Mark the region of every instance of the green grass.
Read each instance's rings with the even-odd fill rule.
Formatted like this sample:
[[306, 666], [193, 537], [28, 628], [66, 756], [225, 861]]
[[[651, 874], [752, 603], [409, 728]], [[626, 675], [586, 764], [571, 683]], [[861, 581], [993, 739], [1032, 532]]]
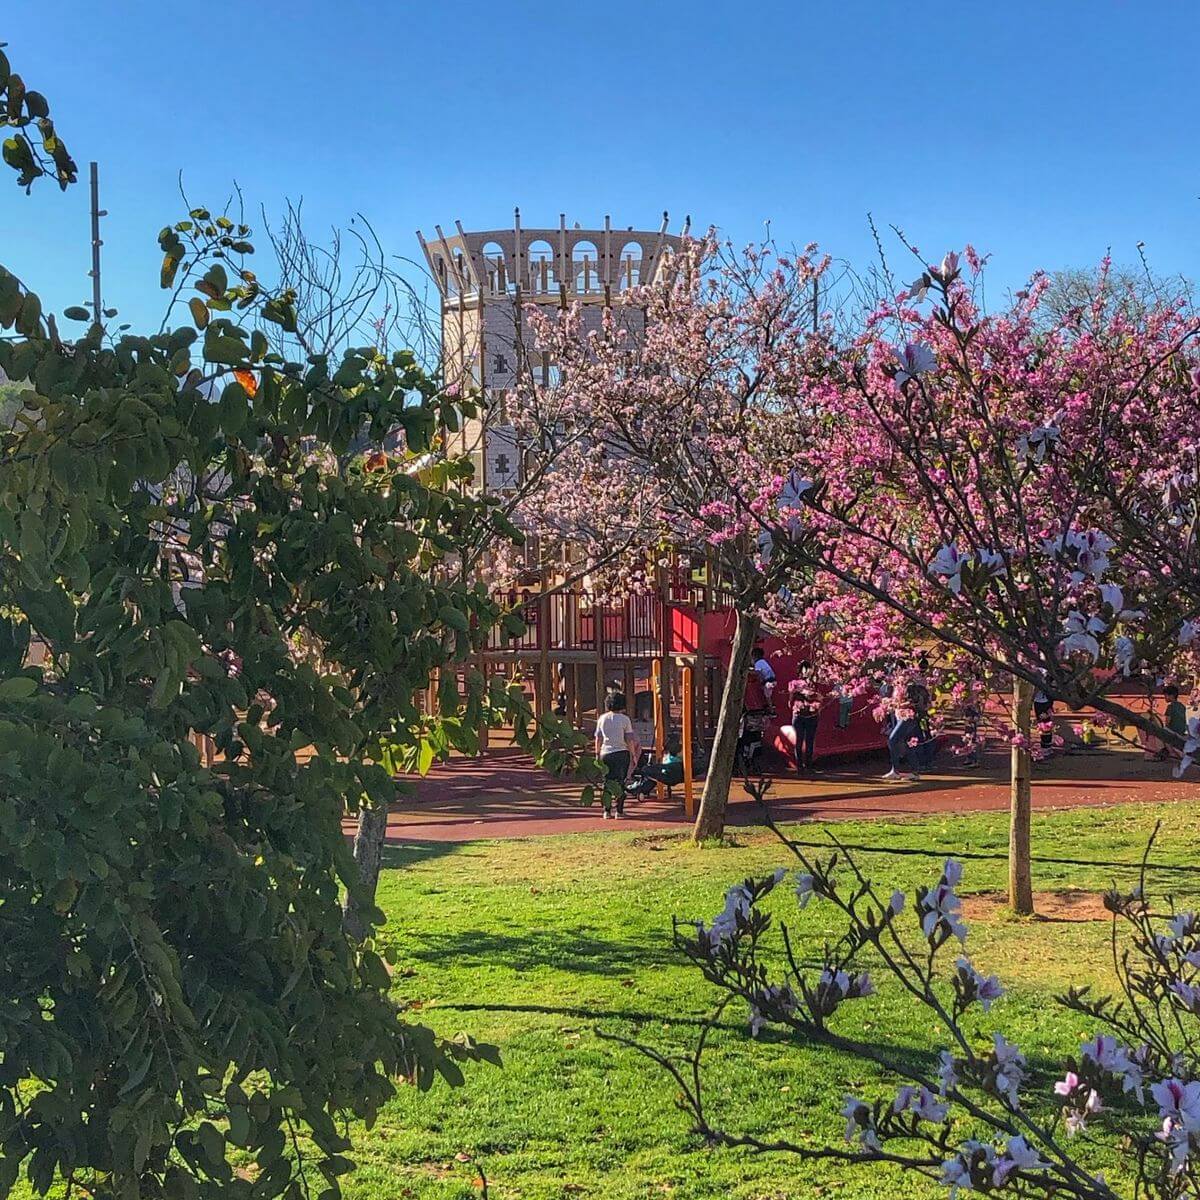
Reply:
[[[832, 1194], [863, 1199], [940, 1194], [881, 1169], [846, 1168], [702, 1147], [690, 1134], [669, 1080], [647, 1059], [597, 1036], [598, 1030], [634, 1036], [668, 1052], [687, 1048], [714, 999], [714, 991], [670, 947], [671, 916], [711, 918], [730, 883], [787, 862], [780, 843], [766, 833], [740, 831], [731, 846], [696, 850], [679, 837], [612, 832], [521, 841], [402, 847], [392, 855], [380, 892], [390, 919], [385, 936], [400, 952], [395, 994], [419, 1003], [419, 1017], [447, 1036], [463, 1031], [501, 1046], [505, 1067], [471, 1067], [465, 1088], [400, 1093], [371, 1132], [356, 1135], [358, 1168], [347, 1189], [355, 1197], [455, 1200], [479, 1194], [460, 1152], [476, 1156], [489, 1177], [491, 1200], [553, 1200], [574, 1195], [606, 1200], [655, 1197], [779, 1200]], [[750, 1039], [738, 1012], [712, 1041], [708, 1074], [714, 1118], [727, 1128], [820, 1143], [840, 1139], [839, 1105], [847, 1089], [879, 1094], [892, 1087], [868, 1066], [823, 1051]], [[1017, 920], [995, 912], [973, 925], [969, 946], [979, 968], [999, 973], [1011, 991], [978, 1029], [1003, 1028], [1048, 1073], [1088, 1030], [1052, 1002], [1067, 981], [1111, 982], [1107, 924]], [[1157, 819], [1164, 821], [1153, 860], [1193, 865], [1200, 845], [1200, 812], [1190, 806], [1140, 806], [1048, 813], [1035, 818], [1035, 855], [1137, 861]], [[889, 823], [839, 824], [835, 832], [845, 841], [952, 852], [1005, 850], [1007, 835], [1004, 813]], [[842, 1010], [849, 1028], [922, 1054], [943, 1043], [934, 1022], [885, 985], [878, 997]], [[883, 886], [911, 888], [937, 874], [936, 860], [871, 853], [860, 860]], [[1035, 888], [1102, 890], [1115, 876], [1130, 884], [1134, 873], [1048, 865], [1036, 869]], [[798, 914], [791, 903], [786, 914], [804, 953], [814, 954], [835, 925], [827, 905]], [[1005, 864], [968, 863], [964, 895], [1003, 888]], [[1186, 899], [1200, 891], [1192, 876], [1162, 876], [1152, 881]], [[820, 839], [820, 827], [805, 826], [804, 838]]]

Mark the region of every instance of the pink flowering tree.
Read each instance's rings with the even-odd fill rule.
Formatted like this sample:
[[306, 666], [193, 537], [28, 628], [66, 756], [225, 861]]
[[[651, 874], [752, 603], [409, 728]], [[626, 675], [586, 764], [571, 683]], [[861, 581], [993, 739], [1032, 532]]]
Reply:
[[[519, 417], [530, 468], [540, 480], [514, 515], [520, 524], [544, 538], [567, 540], [585, 563], [595, 565], [593, 581], [610, 592], [635, 585], [638, 573], [675, 555], [707, 560], [737, 613], [729, 666], [695, 835], [699, 841], [721, 834], [734, 764], [745, 682], [765, 607], [803, 570], [797, 548], [806, 535], [799, 513], [810, 482], [796, 469], [798, 441], [809, 435], [811, 422], [795, 419], [793, 389], [809, 373], [804, 363], [811, 334], [813, 284], [826, 266], [812, 251], [781, 257], [765, 246], [734, 255], [712, 238], [686, 246], [663, 279], [628, 292], [600, 331], [584, 336], [577, 313], [540, 324], [540, 340], [562, 373], [552, 388], [528, 387]], [[625, 313], [644, 313], [644, 335], [631, 336]], [[604, 571], [614, 543], [628, 547], [627, 555]], [[786, 438], [775, 426], [787, 422]]]
[[1042, 278], [999, 315], [984, 314], [975, 297], [983, 264], [968, 250], [966, 275], [954, 253], [871, 313], [858, 336], [846, 343], [829, 336], [824, 357], [810, 345], [805, 362], [813, 371], [791, 394], [798, 422], [823, 414], [822, 437], [803, 443], [810, 455], [799, 467], [817, 483], [802, 499], [816, 577], [828, 593], [862, 594], [900, 615], [911, 629], [1013, 680], [1012, 904], [1020, 911], [1032, 910], [1028, 869], [1030, 707], [1035, 688], [1075, 709], [1089, 707], [1173, 743], [1184, 766], [1198, 747], [1197, 739], [1172, 736], [1126, 694], [1132, 675], [1190, 669], [1200, 607], [1195, 543], [1197, 391], [1189, 348], [1196, 329], [1181, 306], [1166, 304], [1131, 317], [1119, 307], [1083, 322], [1070, 313], [1048, 326], [1039, 307]]
[[[676, 921], [675, 943], [721, 994], [716, 1013], [684, 1062], [637, 1045], [675, 1078], [681, 1106], [707, 1143], [814, 1160], [886, 1165], [942, 1182], [951, 1198], [967, 1193], [1107, 1200], [1135, 1196], [1182, 1200], [1200, 1189], [1200, 1076], [1195, 1024], [1200, 1010], [1200, 918], [1193, 912], [1151, 913], [1143, 886], [1104, 897], [1113, 919], [1119, 996], [1103, 997], [1073, 987], [1057, 1001], [1089, 1025], [1089, 1036], [1052, 1084], [1036, 1079], [1021, 1047], [1001, 1031], [982, 1032], [979, 1017], [1004, 1001], [1003, 983], [975, 964], [957, 890], [964, 867], [952, 859], [916, 894], [880, 892], [845, 851], [817, 860], [789, 842], [800, 868], [730, 887], [722, 911], [711, 921]], [[704, 1049], [719, 1019], [741, 1011], [756, 1038], [762, 1030], [800, 1050], [821, 1046], [874, 1065], [894, 1082], [890, 1092], [846, 1094], [841, 1104], [846, 1136], [842, 1145], [819, 1145], [804, 1136], [764, 1139], [721, 1124], [709, 1095]], [[945, 1035], [933, 1066], [918, 1065], [908, 1047], [862, 1033], [877, 981], [863, 966], [866, 959]], [[827, 941], [816, 962], [800, 949], [772, 895], [787, 886], [800, 908], [818, 903], [832, 911], [839, 938]], [[1096, 1141], [1123, 1147], [1124, 1182], [1109, 1182], [1089, 1166]]]

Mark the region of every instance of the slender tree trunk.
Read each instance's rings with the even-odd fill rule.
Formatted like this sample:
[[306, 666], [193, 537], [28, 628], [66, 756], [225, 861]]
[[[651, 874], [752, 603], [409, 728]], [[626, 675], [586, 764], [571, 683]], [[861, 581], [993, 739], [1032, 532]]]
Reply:
[[373, 906], [381, 868], [388, 813], [385, 805], [364, 802], [364, 806], [360, 809], [353, 851], [364, 896], [361, 901], [348, 894], [343, 905], [343, 930], [357, 941], [364, 941], [371, 929], [365, 912]]
[[1019, 737], [1023, 735], [1023, 745], [1014, 744], [1011, 753], [1011, 784], [1009, 862], [1009, 904], [1013, 911], [1022, 915], [1033, 914], [1031, 866], [1031, 759], [1030, 748], [1032, 733], [1031, 717], [1033, 689], [1031, 684], [1021, 679], [1013, 679], [1012, 714], [1014, 730]]
[[714, 742], [692, 839], [697, 842], [720, 837], [723, 832], [731, 782], [735, 767], [738, 738], [747, 676], [759, 627], [758, 619], [738, 611], [732, 645], [728, 672], [721, 699]]

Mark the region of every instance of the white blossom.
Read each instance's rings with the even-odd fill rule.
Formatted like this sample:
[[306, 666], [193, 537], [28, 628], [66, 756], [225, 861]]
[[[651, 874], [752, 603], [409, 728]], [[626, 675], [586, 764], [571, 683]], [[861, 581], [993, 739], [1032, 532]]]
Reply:
[[939, 1091], [941, 1095], [945, 1096], [958, 1085], [957, 1064], [953, 1055], [950, 1051], [944, 1050], [940, 1052], [937, 1074], [939, 1081]]
[[1163, 1124], [1158, 1136], [1170, 1149], [1172, 1170], [1176, 1172], [1182, 1169], [1186, 1164], [1192, 1148], [1192, 1139], [1200, 1130], [1200, 1082], [1184, 1082], [1178, 1079], [1171, 1078], [1152, 1085], [1151, 1094], [1158, 1105]]
[[1134, 1060], [1129, 1051], [1110, 1036], [1102, 1034], [1084, 1044], [1081, 1052], [1084, 1059], [1089, 1060], [1099, 1069], [1112, 1075], [1121, 1081], [1123, 1092], [1141, 1095], [1143, 1079], [1141, 1068]]
[[961, 572], [963, 567], [969, 559], [961, 555], [953, 544], [945, 544], [938, 551], [927, 567], [929, 574], [943, 576], [946, 580], [947, 586], [952, 593], [956, 594], [960, 592], [962, 584]]
[[993, 1035], [994, 1055], [996, 1067], [995, 1080], [995, 1088], [997, 1093], [1005, 1097], [1013, 1107], [1019, 1106], [1019, 1089], [1025, 1075], [1026, 1061], [1018, 1047], [1006, 1040], [1002, 1034], [997, 1033]]
[[894, 1113], [910, 1112], [919, 1119], [936, 1123], [941, 1123], [947, 1118], [949, 1106], [923, 1085], [916, 1087], [905, 1085], [898, 1090], [892, 1106]]
[[939, 928], [944, 928], [950, 936], [955, 936], [962, 942], [966, 941], [967, 929], [961, 918], [961, 901], [954, 891], [955, 885], [961, 880], [962, 865], [953, 860], [947, 860], [944, 867], [942, 881], [918, 898], [917, 911], [924, 937], [932, 939]]
[[1055, 539], [1043, 541], [1043, 552], [1052, 557], [1063, 557], [1074, 566], [1071, 576], [1074, 583], [1081, 583], [1089, 577], [1099, 581], [1108, 570], [1109, 564], [1108, 552], [1115, 544], [1107, 535], [1098, 530], [1070, 531]]
[[1043, 461], [1048, 450], [1057, 440], [1060, 434], [1060, 427], [1053, 422], [1058, 418], [1056, 413], [1056, 417], [1018, 437], [1016, 447], [1018, 461], [1024, 463], [1032, 457], [1038, 464]]
[[730, 887], [726, 894], [724, 909], [713, 921], [710, 929], [706, 932], [702, 923], [698, 925], [698, 932], [701, 938], [706, 938], [710, 945], [714, 950], [736, 933], [739, 920], [745, 920], [749, 915], [752, 898], [749, 890], [744, 883]]
[[864, 1149], [878, 1151], [880, 1147], [871, 1110], [868, 1105], [853, 1096], [847, 1095], [840, 1113], [846, 1119], [845, 1136], [846, 1141], [854, 1141], [856, 1137]]
[[1100, 657], [1100, 647], [1095, 634], [1105, 632], [1107, 627], [1098, 617], [1087, 618], [1080, 611], [1072, 611], [1064, 623], [1065, 636], [1060, 644], [1060, 648], [1064, 655], [1075, 653], [1085, 653], [1094, 661]]
[[1114, 662], [1117, 668], [1123, 675], [1127, 676], [1131, 674], [1136, 658], [1136, 650], [1134, 642], [1128, 637], [1122, 635], [1115, 639], [1113, 649]]
[[1008, 1139], [1004, 1152], [997, 1158], [992, 1177], [993, 1186], [1000, 1187], [1004, 1185], [1009, 1175], [1016, 1171], [1031, 1171], [1048, 1169], [1050, 1164], [1042, 1160], [1036, 1150], [1030, 1146], [1024, 1137], [1018, 1135]]
[[985, 1012], [989, 1011], [992, 1004], [1005, 993], [997, 975], [983, 976], [966, 957], [960, 957], [956, 964], [961, 979], [964, 985], [967, 1002], [978, 1001]]
[[893, 348], [893, 352], [899, 364], [895, 377], [897, 383], [902, 384], [922, 374], [932, 371], [936, 365], [936, 358], [931, 346], [922, 342], [909, 342], [902, 348]]

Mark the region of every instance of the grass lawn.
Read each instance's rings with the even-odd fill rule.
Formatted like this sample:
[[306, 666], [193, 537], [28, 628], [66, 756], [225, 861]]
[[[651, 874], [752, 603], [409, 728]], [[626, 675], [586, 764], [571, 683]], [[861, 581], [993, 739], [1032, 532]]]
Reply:
[[[472, 1067], [465, 1088], [404, 1093], [389, 1105], [373, 1131], [356, 1135], [359, 1169], [347, 1183], [354, 1197], [454, 1200], [479, 1195], [470, 1167], [455, 1160], [460, 1151], [476, 1156], [489, 1178], [491, 1200], [553, 1200], [572, 1195], [618, 1200], [658, 1196], [776, 1200], [827, 1195], [861, 1198], [944, 1195], [943, 1190], [899, 1180], [894, 1173], [703, 1148], [689, 1133], [687, 1120], [674, 1106], [672, 1084], [649, 1060], [597, 1036], [597, 1029], [632, 1035], [669, 1051], [689, 1045], [715, 994], [670, 948], [671, 916], [712, 918], [728, 884], [788, 862], [770, 834], [742, 830], [729, 847], [696, 850], [676, 835], [626, 834], [616, 825], [611, 832], [518, 841], [402, 847], [392, 854], [380, 893], [390, 921], [385, 935], [400, 951], [395, 992], [420, 1004], [419, 1016], [447, 1035], [463, 1031], [502, 1047], [504, 1068]], [[1069, 981], [1110, 981], [1106, 921], [1017, 921], [995, 907], [973, 925], [968, 945], [979, 969], [1000, 974], [1010, 993], [978, 1026], [982, 1034], [1000, 1027], [1048, 1074], [1089, 1030], [1054, 1006], [1053, 995]], [[737, 1012], [709, 1050], [710, 1099], [716, 1121], [730, 1129], [831, 1143], [841, 1138], [840, 1103], [847, 1089], [874, 1095], [895, 1090], [866, 1067], [823, 1051], [751, 1039]], [[1200, 841], [1200, 808], [1144, 805], [1035, 815], [1034, 853], [1048, 857], [1137, 861], [1157, 819], [1163, 822], [1153, 861], [1195, 865]], [[1005, 814], [837, 825], [843, 841], [950, 852], [1005, 850]], [[932, 1022], [885, 985], [878, 997], [846, 1006], [838, 1020], [919, 1054], [944, 1044]], [[937, 875], [936, 860], [872, 853], [859, 859], [882, 885], [908, 889]], [[1034, 882], [1040, 891], [1101, 890], [1115, 878], [1129, 885], [1134, 872], [1042, 865]], [[834, 926], [827, 905], [797, 913], [788, 891], [781, 906], [802, 947], [815, 955]], [[969, 862], [962, 893], [990, 892], [1004, 887], [1005, 864]], [[1200, 893], [1200, 876], [1162, 874], [1151, 882], [1186, 902]], [[806, 826], [801, 837], [818, 840], [820, 827]]]

